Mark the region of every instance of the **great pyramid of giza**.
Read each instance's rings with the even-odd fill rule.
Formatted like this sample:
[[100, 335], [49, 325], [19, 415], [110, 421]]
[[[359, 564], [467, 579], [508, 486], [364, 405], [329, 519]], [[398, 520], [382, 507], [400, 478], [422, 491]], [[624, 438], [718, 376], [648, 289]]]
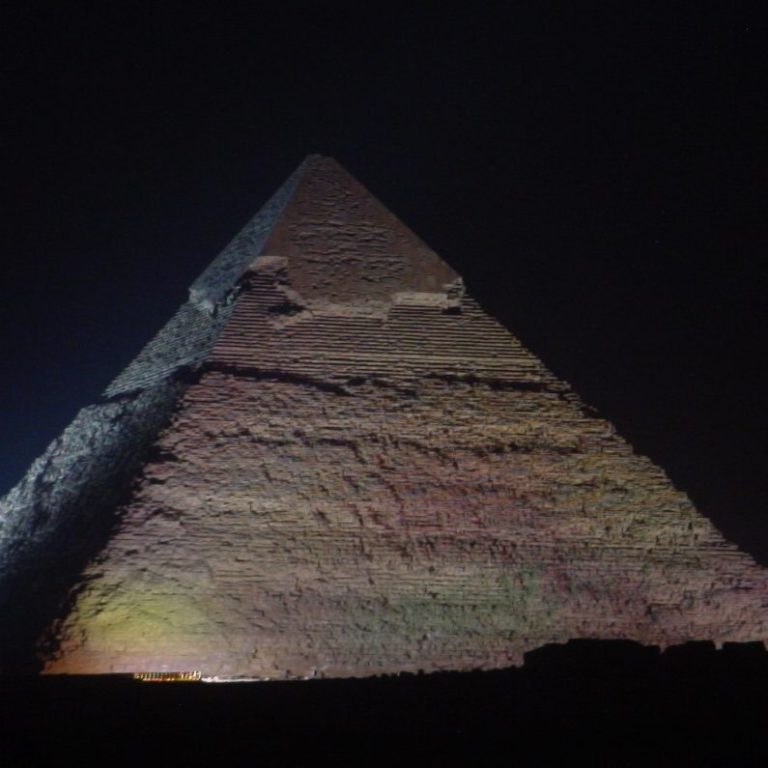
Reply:
[[466, 294], [460, 277], [332, 159], [311, 156], [191, 287], [189, 300], [93, 405], [83, 410], [0, 505], [0, 632], [6, 669], [37, 662], [46, 673], [198, 673], [209, 679], [295, 678], [495, 668], [518, 664], [527, 650], [576, 638], [627, 639], [664, 646], [692, 640], [749, 641], [768, 639], [768, 573], [726, 540], [652, 462], [640, 455]]

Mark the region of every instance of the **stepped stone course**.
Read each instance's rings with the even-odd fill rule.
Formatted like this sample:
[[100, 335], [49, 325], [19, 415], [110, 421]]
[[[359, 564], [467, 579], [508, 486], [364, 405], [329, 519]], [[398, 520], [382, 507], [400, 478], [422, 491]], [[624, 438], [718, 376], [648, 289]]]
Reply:
[[[108, 389], [104, 403], [85, 410], [3, 503], [0, 515], [1, 572], [9, 594], [31, 575], [30, 552], [58, 561], [54, 537], [72, 538], [82, 564], [39, 651], [46, 673], [193, 671], [221, 679], [367, 675], [422, 670], [494, 668], [520, 663], [526, 650], [575, 638], [630, 639], [664, 646], [692, 640], [763, 641], [768, 637], [768, 574], [717, 532], [658, 468], [632, 448], [466, 294], [459, 276], [330, 158], [310, 157], [194, 285], [186, 306]], [[109, 462], [132, 480], [129, 494], [109, 495]], [[104, 540], [90, 540], [85, 532], [93, 519]]]

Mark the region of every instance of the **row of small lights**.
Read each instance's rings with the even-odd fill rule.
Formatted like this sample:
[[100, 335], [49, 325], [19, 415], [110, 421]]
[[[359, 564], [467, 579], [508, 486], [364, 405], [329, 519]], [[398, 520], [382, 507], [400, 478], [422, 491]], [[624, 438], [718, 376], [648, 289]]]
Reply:
[[202, 673], [199, 671], [192, 671], [190, 672], [150, 672], [134, 673], [132, 678], [144, 682], [199, 682], [202, 678]]

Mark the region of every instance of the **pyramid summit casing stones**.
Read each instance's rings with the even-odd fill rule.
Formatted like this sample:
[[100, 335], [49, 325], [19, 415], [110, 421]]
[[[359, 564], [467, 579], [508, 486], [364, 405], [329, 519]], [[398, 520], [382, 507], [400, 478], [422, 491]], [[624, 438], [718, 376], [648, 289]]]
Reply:
[[0, 517], [0, 591], [4, 667], [29, 665], [35, 653], [47, 673], [189, 672], [220, 679], [367, 675], [405, 671], [492, 668], [518, 663], [529, 649], [574, 638], [626, 638], [660, 646], [693, 640], [764, 641], [768, 635], [768, 573], [723, 538], [650, 460], [640, 456], [465, 293], [459, 276], [331, 159], [310, 156], [192, 287], [189, 301], [110, 386], [100, 402], [83, 410], [3, 502]]

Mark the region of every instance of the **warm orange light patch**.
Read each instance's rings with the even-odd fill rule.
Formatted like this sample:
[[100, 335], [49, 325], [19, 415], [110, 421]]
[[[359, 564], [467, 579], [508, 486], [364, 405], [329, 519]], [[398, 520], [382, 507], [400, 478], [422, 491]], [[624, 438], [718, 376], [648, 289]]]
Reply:
[[143, 682], [200, 682], [202, 675], [200, 671], [192, 671], [190, 672], [151, 672], [135, 673], [132, 677]]

